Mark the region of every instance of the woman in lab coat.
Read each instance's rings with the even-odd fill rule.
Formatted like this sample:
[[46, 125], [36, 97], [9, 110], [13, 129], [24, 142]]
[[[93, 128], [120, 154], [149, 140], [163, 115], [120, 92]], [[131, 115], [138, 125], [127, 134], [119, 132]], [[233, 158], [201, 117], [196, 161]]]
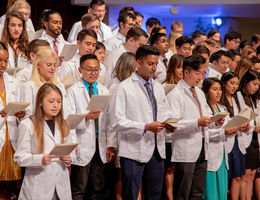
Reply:
[[2, 43], [0, 43], [0, 115], [1, 113], [0, 122], [0, 182], [0, 199], [10, 199], [13, 195], [18, 194], [17, 188], [17, 184], [21, 178], [21, 168], [14, 163], [13, 158], [14, 152], [16, 148], [17, 132], [16, 134], [17, 128], [16, 121], [17, 117], [20, 118], [24, 117], [25, 112], [16, 113], [15, 116], [8, 116], [5, 121], [6, 114], [1, 110], [10, 102], [17, 102], [19, 97], [20, 96], [16, 93], [20, 91], [19, 90], [16, 83], [15, 79], [4, 72], [7, 67], [8, 61], [8, 51], [6, 46]]
[[38, 89], [45, 83], [52, 83], [59, 87], [63, 95], [63, 102], [64, 117], [66, 118], [68, 115], [70, 111], [69, 107], [70, 107], [67, 100], [67, 96], [66, 91], [63, 84], [58, 81], [57, 74], [57, 65], [58, 59], [57, 55], [52, 49], [48, 48], [44, 49], [42, 49], [38, 51], [38, 52], [35, 56], [33, 63], [33, 68], [31, 77], [30, 81], [27, 82], [22, 85], [21, 84], [20, 97], [20, 101], [25, 102], [30, 102], [31, 104], [27, 107], [26, 112], [26, 116], [30, 116], [34, 111], [35, 105], [35, 100]]
[[27, 36], [25, 21], [23, 15], [19, 12], [15, 10], [12, 10], [7, 13], [4, 26], [2, 33], [1, 41], [8, 47], [9, 57], [8, 67], [23, 67], [27, 64], [27, 60], [26, 53], [28, 46], [29, 43], [28, 38], [28, 34]]
[[63, 119], [62, 100], [62, 94], [58, 87], [53, 84], [45, 83], [39, 90], [37, 94], [35, 112], [31, 117], [20, 122], [18, 130], [18, 146], [14, 156], [14, 160], [19, 166], [26, 167], [26, 170], [21, 189], [19, 199], [34, 200], [51, 200], [53, 199], [68, 200], [72, 199], [70, 185], [69, 172], [67, 167], [71, 162], [71, 156], [69, 155], [63, 156], [59, 158], [54, 158], [55, 155], [51, 155], [49, 154], [55, 144], [66, 143], [70, 143], [70, 129], [68, 123]]

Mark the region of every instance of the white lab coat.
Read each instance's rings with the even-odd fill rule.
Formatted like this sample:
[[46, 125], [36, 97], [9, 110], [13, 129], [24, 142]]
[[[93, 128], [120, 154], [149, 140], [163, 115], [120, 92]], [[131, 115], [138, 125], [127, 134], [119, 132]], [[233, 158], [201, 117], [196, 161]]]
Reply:
[[16, 73], [16, 79], [22, 84], [30, 80], [32, 72], [33, 65], [29, 62], [28, 62], [26, 66], [23, 69]]
[[[28, 102], [32, 103], [26, 108], [26, 117], [32, 115], [35, 109], [36, 98], [39, 88], [34, 82], [30, 80], [22, 84], [20, 88], [20, 101], [23, 102]], [[63, 97], [63, 113], [65, 120], [70, 113], [71, 112], [70, 107], [70, 103], [67, 98], [67, 93], [65, 89], [63, 84], [59, 82], [57, 86], [58, 86], [62, 93]]]
[[[13, 50], [9, 44], [8, 46], [8, 55], [9, 53], [8, 67], [15, 67], [14, 51]], [[23, 57], [21, 53], [19, 53], [18, 58], [18, 62], [17, 67], [19, 67], [20, 69], [20, 67], [24, 68], [28, 63], [28, 61], [25, 55]]]
[[[148, 162], [154, 153], [155, 145], [155, 133], [148, 131], [145, 132], [145, 125], [154, 121], [153, 118], [153, 114], [152, 105], [145, 87], [134, 72], [130, 77], [119, 84], [113, 94], [111, 108], [111, 115], [112, 127], [118, 134], [119, 152], [118, 156], [132, 159], [138, 162], [144, 163]], [[154, 95], [157, 101], [157, 121], [163, 122], [169, 118], [172, 117], [167, 99], [165, 95], [163, 86], [155, 80], [152, 80]], [[157, 133], [157, 145], [159, 153], [162, 158], [165, 158], [165, 135], [164, 131]]]
[[109, 51], [113, 51], [117, 49], [117, 47], [118, 49], [120, 45], [124, 43], [126, 38], [119, 32], [116, 32], [118, 33], [114, 36], [105, 41], [106, 50]]
[[[87, 121], [83, 120], [78, 126], [76, 130], [77, 143], [79, 143], [78, 147], [78, 151], [76, 153], [76, 159], [73, 164], [81, 166], [86, 166], [91, 160], [96, 150], [96, 137], [94, 120]], [[87, 108], [90, 98], [87, 90], [82, 80], [80, 80], [68, 89], [68, 96], [71, 104], [72, 114], [77, 114], [88, 113]], [[105, 122], [103, 118], [104, 113], [102, 112], [99, 118], [99, 132], [98, 136], [99, 144], [99, 152], [101, 159], [105, 164], [106, 160], [106, 146], [107, 148], [106, 139], [106, 133], [105, 131], [107, 127], [104, 124]], [[97, 86], [99, 95], [109, 94], [108, 90], [102, 85], [98, 83]]]
[[[225, 130], [221, 128], [215, 129], [208, 129], [209, 133], [208, 155], [207, 167], [207, 171], [217, 171], [221, 165], [221, 164], [223, 160], [224, 152], [225, 154], [225, 161], [227, 169], [228, 169], [228, 157], [226, 141]], [[218, 104], [218, 106], [221, 112], [226, 112], [226, 107]], [[223, 126], [229, 121], [229, 117], [227, 116], [226, 115], [225, 120]]]
[[157, 81], [161, 83], [166, 79], [167, 72], [167, 68], [164, 63], [163, 60], [164, 58], [161, 56], [159, 56], [157, 67], [156, 74], [157, 77], [156, 78]]
[[[6, 105], [10, 102], [18, 102], [19, 100], [19, 86], [17, 85], [17, 81], [11, 76], [6, 73], [5, 72], [3, 76], [4, 80], [6, 96]], [[8, 116], [7, 119], [8, 129], [9, 137], [11, 141], [13, 149], [16, 150], [17, 144], [17, 126], [16, 119], [18, 119], [14, 116]], [[0, 126], [2, 127], [0, 130], [0, 153], [4, 145], [5, 144], [6, 128], [5, 120], [0, 115]], [[1, 98], [0, 99], [0, 109], [1, 111], [4, 107], [4, 105]]]
[[[200, 118], [200, 113], [199, 108], [190, 90], [190, 86], [182, 79], [178, 83], [168, 94], [167, 97], [172, 111], [175, 117], [181, 117], [184, 119], [179, 122], [185, 126], [177, 129], [172, 136], [172, 156], [171, 160], [174, 162], [196, 162], [200, 154], [202, 147], [202, 132], [201, 127], [198, 126], [197, 119]], [[203, 116], [211, 116], [212, 113], [206, 101], [204, 93], [197, 87], [195, 87], [195, 90], [201, 105], [202, 113]], [[216, 128], [215, 123], [211, 123], [209, 127], [204, 128], [205, 133], [204, 137], [205, 143], [205, 158], [207, 161], [208, 145], [209, 140], [208, 135], [208, 128]]]
[[[18, 147], [16, 151], [14, 156], [14, 160], [18, 165], [22, 167], [26, 167], [25, 175], [23, 181], [19, 197], [20, 200], [51, 200], [54, 194], [55, 189], [56, 189], [59, 199], [64, 200], [72, 200], [70, 184], [69, 173], [67, 168], [64, 163], [60, 162], [57, 158], [52, 159], [51, 165], [42, 166], [42, 160], [43, 154], [47, 154], [51, 151], [55, 144], [61, 143], [61, 136], [56, 122], [55, 127], [55, 132], [54, 137], [46, 122], [44, 122], [44, 127], [43, 131], [44, 139], [44, 152], [40, 154], [38, 152], [38, 144], [34, 129], [34, 126], [30, 118], [26, 118], [21, 122], [19, 126]], [[70, 143], [73, 142], [69, 140], [69, 135], [65, 143]]]
[[210, 67], [209, 68], [209, 73], [208, 77], [214, 77], [219, 79], [220, 80], [222, 76], [223, 75], [214, 69]]

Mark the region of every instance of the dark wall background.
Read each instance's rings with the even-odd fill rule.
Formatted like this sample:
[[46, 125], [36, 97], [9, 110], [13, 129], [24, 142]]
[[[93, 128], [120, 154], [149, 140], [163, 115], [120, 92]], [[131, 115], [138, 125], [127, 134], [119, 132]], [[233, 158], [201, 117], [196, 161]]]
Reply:
[[[28, 2], [31, 6], [31, 18], [33, 22], [35, 28], [37, 31], [40, 27], [39, 22], [41, 11], [47, 8], [59, 11], [63, 19], [63, 30], [62, 32], [65, 39], [66, 39], [68, 35], [70, 30], [75, 22], [80, 21], [82, 15], [84, 15], [87, 11], [87, 7], [85, 6], [77, 6], [71, 5], [71, 0], [27, 0]], [[6, 11], [7, 0], [0, 0], [0, 16], [4, 15]]]

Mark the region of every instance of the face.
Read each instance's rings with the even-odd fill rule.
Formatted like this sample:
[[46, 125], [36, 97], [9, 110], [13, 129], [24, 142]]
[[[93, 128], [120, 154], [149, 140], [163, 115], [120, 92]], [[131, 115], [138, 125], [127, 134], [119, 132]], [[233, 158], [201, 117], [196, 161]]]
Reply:
[[259, 88], [259, 82], [260, 84], [259, 79], [254, 79], [256, 80], [249, 81], [246, 85], [246, 90], [249, 95], [252, 95], [256, 93]]
[[0, 50], [0, 75], [4, 75], [3, 74], [5, 71], [7, 67], [8, 63], [9, 55], [8, 56], [8, 51], [6, 50]]
[[81, 41], [77, 41], [78, 46], [79, 50], [79, 55], [89, 54], [93, 54], [95, 50], [96, 46], [96, 39], [88, 35], [86, 35], [84, 39], [80, 42]]
[[90, 13], [92, 13], [96, 15], [97, 15], [101, 22], [102, 20], [103, 22], [104, 16], [105, 18], [106, 9], [105, 5], [94, 5], [93, 9], [90, 9]]
[[208, 68], [210, 59], [209, 60], [209, 55], [206, 53], [204, 53], [199, 55], [203, 56], [202, 57], [206, 59], [206, 63], [204, 65], [206, 69], [204, 71]]
[[147, 38], [146, 38], [143, 36], [142, 36], [137, 40], [133, 40], [135, 39], [131, 38], [126, 42], [129, 43], [129, 48], [130, 52], [134, 53], [135, 54], [138, 48], [141, 46], [145, 45], [147, 42]]
[[163, 36], [153, 45], [159, 49], [161, 55], [165, 55], [166, 52], [167, 54], [169, 47], [168, 42], [166, 36]]
[[40, 105], [43, 109], [44, 117], [45, 119], [50, 120], [57, 116], [61, 109], [62, 103], [62, 99], [59, 93], [51, 89], [49, 93], [44, 97], [41, 104]]
[[196, 44], [203, 41], [207, 40], [207, 36], [205, 35], [201, 35], [201, 36], [195, 39], [194, 40], [195, 45]]
[[214, 82], [209, 89], [208, 93], [209, 97], [209, 101], [213, 103], [215, 103], [219, 102], [222, 94], [222, 89], [220, 83], [216, 82]]
[[46, 82], [50, 81], [53, 77], [56, 71], [57, 65], [57, 59], [54, 57], [50, 57], [45, 59], [44, 59], [40, 62], [38, 64], [37, 68], [39, 72], [40, 76], [42, 82]]
[[174, 27], [174, 31], [172, 32], [176, 33], [183, 34], [183, 27], [181, 26], [175, 25]]
[[235, 50], [239, 47], [240, 41], [240, 40], [238, 37], [237, 39], [229, 40], [227, 40], [227, 46], [229, 50], [231, 49]]
[[136, 23], [136, 26], [140, 28], [141, 27], [143, 22], [143, 18], [140, 16], [136, 16], [136, 21], [135, 19]]
[[94, 54], [96, 55], [100, 63], [104, 64], [105, 54], [105, 50], [103, 48], [99, 48], [101, 49], [96, 50]]
[[62, 27], [62, 23], [63, 25], [62, 19], [60, 15], [56, 13], [57, 14], [53, 14], [49, 16], [49, 21], [44, 23], [44, 24], [46, 28], [46, 32], [51, 36], [55, 38], [59, 36], [61, 33]]
[[218, 45], [207, 45], [207, 47], [208, 47], [210, 51], [210, 55], [211, 55], [216, 52], [220, 49], [220, 46]]
[[234, 72], [238, 64], [238, 63], [241, 59], [242, 58], [238, 55], [236, 55], [232, 61], [231, 59], [230, 67], [229, 65], [230, 70]]
[[213, 64], [216, 66], [214, 66], [217, 71], [222, 74], [224, 74], [227, 70], [229, 66], [230, 60], [231, 59], [225, 56], [221, 56], [219, 60], [216, 62], [217, 61], [213, 61]]
[[128, 17], [126, 19], [126, 23], [124, 23], [120, 22], [120, 33], [125, 36], [126, 36], [127, 32], [135, 25], [135, 22], [132, 18]]
[[177, 66], [174, 70], [174, 75], [178, 80], [182, 79], [183, 75], [183, 66], [182, 68], [183, 63], [181, 63], [181, 64]]
[[149, 55], [139, 60], [137, 60], [137, 64], [138, 68], [137, 71], [138, 75], [142, 77], [143, 79], [147, 81], [149, 78], [153, 78], [155, 76], [156, 68], [157, 70], [158, 58], [160, 58], [156, 55]]
[[18, 13], [19, 11], [23, 16], [26, 22], [27, 22], [27, 21], [29, 18], [31, 13], [30, 9], [23, 7], [25, 8], [22, 8], [18, 9]]
[[180, 47], [176, 47], [177, 53], [177, 54], [184, 55], [182, 56], [187, 57], [191, 55], [191, 44], [190, 43], [186, 43], [184, 44]]
[[12, 17], [9, 22], [8, 26], [8, 30], [11, 38], [14, 40], [18, 40], [22, 33], [23, 29], [23, 24], [21, 19], [14, 17]]
[[231, 95], [233, 95], [236, 91], [238, 87], [239, 83], [239, 81], [237, 77], [235, 77], [230, 79], [229, 79], [224, 86], [225, 86], [225, 90], [226, 94]]
[[79, 69], [79, 71], [82, 75], [83, 79], [90, 84], [94, 83], [98, 78], [100, 71], [100, 66], [99, 62], [95, 59], [89, 59], [85, 61], [84, 61], [82, 65]]
[[194, 86], [194, 87], [198, 85], [202, 79], [204, 74], [204, 69], [202, 65], [201, 65], [199, 69], [200, 70], [193, 70], [187, 71], [189, 70], [184, 70], [184, 79], [190, 86]]
[[253, 70], [258, 71], [256, 72], [260, 73], [260, 63], [255, 63], [253, 66]]
[[[34, 54], [32, 51], [30, 54], [30, 62], [33, 63], [34, 58], [36, 54]], [[38, 46], [37, 48], [37, 52], [36, 53], [40, 50], [42, 49], [51, 48], [48, 46]]]
[[211, 38], [217, 41], [220, 41], [220, 33], [215, 33]]
[[249, 60], [251, 58], [256, 57], [256, 52], [253, 52], [249, 54], [248, 56]]
[[99, 27], [100, 23], [99, 20], [94, 20], [96, 21], [93, 21], [89, 23], [84, 27], [81, 28], [86, 29], [92, 29], [97, 35], [99, 31]]

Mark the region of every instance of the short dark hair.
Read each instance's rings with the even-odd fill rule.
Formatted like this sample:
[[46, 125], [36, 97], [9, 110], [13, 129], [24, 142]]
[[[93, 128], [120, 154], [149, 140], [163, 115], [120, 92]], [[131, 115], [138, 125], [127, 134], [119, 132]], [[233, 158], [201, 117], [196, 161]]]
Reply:
[[151, 27], [155, 25], [161, 25], [160, 21], [159, 20], [159, 19], [152, 17], [150, 18], [148, 18], [146, 22], [146, 27], [149, 27], [147, 26]]
[[78, 41], [82, 42], [82, 39], [83, 41], [86, 35], [87, 35], [96, 39], [97, 41], [97, 34], [91, 29], [86, 29], [82, 30], [78, 33], [77, 38]]
[[94, 59], [98, 61], [99, 63], [98, 57], [97, 59], [96, 55], [92, 54], [84, 54], [86, 55], [82, 55], [80, 58], [80, 67], [82, 68], [83, 63], [87, 60], [92, 59]]
[[181, 47], [183, 44], [188, 43], [191, 45], [193, 44], [192, 40], [190, 38], [186, 36], [182, 36], [178, 38], [177, 38], [175, 42], [175, 44], [177, 47]]
[[91, 8], [94, 8], [95, 5], [105, 5], [105, 2], [102, 0], [92, 0], [89, 4], [90, 9]]
[[193, 55], [206, 54], [209, 56], [210, 56], [210, 52], [208, 48], [206, 46], [202, 45], [196, 45], [194, 49], [193, 48], [192, 53]]
[[163, 29], [167, 30], [166, 29], [166, 27], [161, 25], [155, 25], [151, 32], [150, 37], [154, 34], [157, 33]]
[[50, 10], [46, 12], [43, 19], [45, 23], [46, 22], [49, 22], [50, 16], [51, 15], [55, 14], [59, 14], [60, 16], [60, 13], [58, 11]]
[[8, 50], [4, 43], [2, 42], [0, 42], [0, 50], [7, 50], [8, 52]]
[[157, 48], [150, 45], [146, 45], [139, 47], [136, 52], [136, 60], [140, 60], [149, 55], [154, 55], [159, 56], [160, 54], [159, 50]]
[[256, 42], [260, 41], [260, 35], [258, 34], [254, 34], [251, 38], [251, 44], [253, 42], [258, 43]]
[[106, 49], [105, 45], [101, 42], [97, 41], [96, 45], [96, 49], [94, 50], [98, 50], [101, 49], [106, 50]]
[[241, 56], [241, 54], [236, 50], [230, 49], [232, 50], [228, 50], [227, 53], [228, 57], [230, 57], [233, 61], [235, 57], [236, 56]]
[[145, 36], [143, 37], [148, 38], [148, 34], [142, 29], [137, 27], [132, 27], [127, 33], [126, 37], [126, 41], [127, 41], [131, 38], [134, 38], [135, 42], [137, 40], [142, 36]]
[[199, 55], [192, 55], [190, 56], [185, 58], [183, 64], [183, 71], [185, 70], [192, 71], [190, 70], [194, 70], [196, 71], [200, 69], [200, 65], [203, 64], [205, 64], [206, 60], [205, 58]]
[[227, 33], [224, 38], [224, 44], [226, 44], [226, 41], [229, 40], [240, 39], [241, 41], [241, 33], [234, 31]]
[[29, 43], [27, 51], [27, 57], [30, 61], [30, 53], [34, 53], [35, 54], [37, 53], [39, 49], [38, 47], [41, 46], [50, 46], [49, 42], [45, 40], [40, 39], [36, 39], [34, 40], [33, 40]]
[[260, 63], [260, 59], [256, 57], [254, 57], [250, 59], [252, 62], [252, 63], [257, 64], [255, 63]]
[[140, 12], [136, 11], [134, 11], [135, 16], [139, 16], [143, 18], [144, 18], [142, 14]]
[[219, 59], [223, 56], [229, 57], [228, 53], [226, 51], [220, 50], [212, 54], [210, 58], [210, 62], [213, 63], [213, 61], [217, 61], [217, 63]]
[[122, 12], [119, 16], [117, 20], [120, 28], [120, 22], [125, 23], [126, 23], [127, 16], [128, 17], [134, 20], [136, 19], [136, 18], [134, 14], [126, 11], [127, 12]]
[[199, 31], [196, 31], [192, 33], [191, 39], [192, 41], [197, 38], [203, 35], [206, 36], [207, 36], [207, 34], [203, 32]]
[[134, 12], [134, 8], [129, 6], [125, 6], [127, 7], [123, 7], [119, 12], [119, 15], [123, 13], [124, 12]]
[[245, 40], [241, 42], [240, 41], [239, 48], [240, 49], [242, 49], [246, 46], [252, 46], [252, 44], [246, 40]]
[[213, 29], [209, 31], [207, 37], [210, 38], [217, 33], [221, 33], [216, 29]]
[[155, 43], [159, 41], [161, 37], [165, 36], [166, 38], [166, 34], [160, 33], [156, 33], [154, 34], [153, 34], [150, 40], [150, 43], [153, 47], [154, 43]]

